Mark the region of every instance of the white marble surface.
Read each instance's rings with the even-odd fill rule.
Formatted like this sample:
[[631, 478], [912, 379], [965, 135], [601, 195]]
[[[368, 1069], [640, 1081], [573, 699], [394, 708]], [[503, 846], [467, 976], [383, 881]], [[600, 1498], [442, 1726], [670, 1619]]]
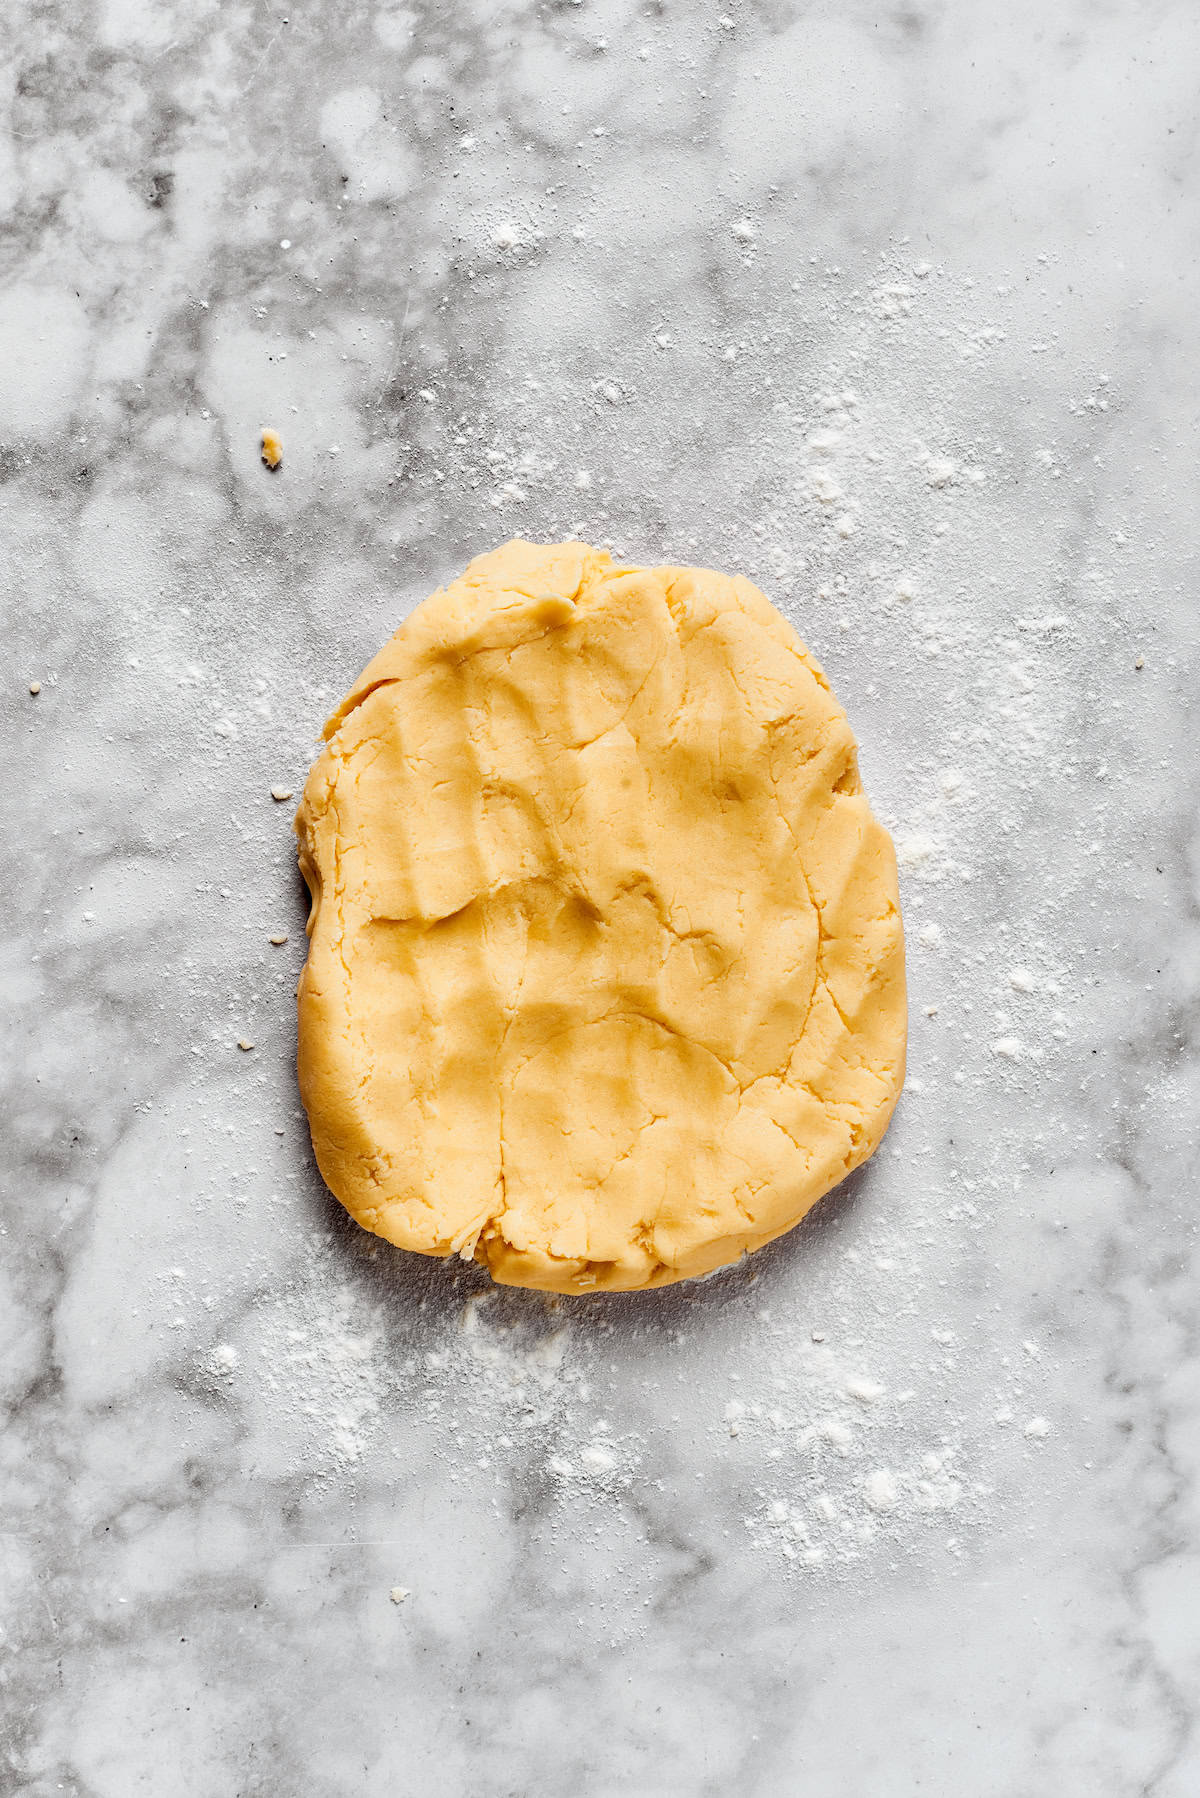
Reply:
[[[0, 1792], [90, 1798], [191, 1795], [719, 1798], [1191, 1798], [1200, 1788], [1200, 1357], [1197, 1345], [1198, 940], [1196, 482], [1200, 12], [1186, 0], [697, 4], [149, 0], [15, 1], [6, 9], [0, 178], [0, 514], [5, 682], [4, 1217]], [[279, 783], [297, 788], [327, 706], [420, 594], [497, 539], [577, 531], [639, 559], [701, 560], [756, 573], [825, 663], [861, 734], [865, 777], [902, 848], [913, 1008], [911, 1083], [881, 1155], [809, 1225], [744, 1268], [687, 1290], [553, 1306], [375, 1246], [344, 1220], [315, 1177], [293, 1085], [293, 999], [305, 915]], [[285, 468], [272, 479], [256, 459], [263, 424], [283, 432]]]

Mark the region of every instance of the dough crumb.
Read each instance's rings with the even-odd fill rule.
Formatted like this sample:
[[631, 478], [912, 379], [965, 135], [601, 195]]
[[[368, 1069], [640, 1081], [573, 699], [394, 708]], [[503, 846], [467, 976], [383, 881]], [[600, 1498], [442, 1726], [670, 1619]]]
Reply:
[[253, 1041], [244, 1038], [238, 1040], [237, 1046], [240, 1051], [245, 1052], [251, 1051], [254, 1047]]
[[293, 797], [293, 789], [284, 787], [280, 785], [271, 786], [270, 793], [271, 797], [275, 802], [280, 803], [285, 802]]
[[261, 458], [266, 467], [272, 471], [278, 469], [282, 463], [283, 451], [282, 441], [278, 434], [272, 430], [264, 428], [261, 434]]
[[41, 692], [41, 683], [35, 680], [29, 683], [29, 691], [31, 695], [36, 697]]
[[391, 1602], [396, 1605], [402, 1604], [410, 1595], [410, 1589], [398, 1585], [392, 1587], [389, 1594]]
[[270, 936], [269, 941], [272, 946], [281, 946], [287, 943], [288, 939], [287, 933], [278, 933]]

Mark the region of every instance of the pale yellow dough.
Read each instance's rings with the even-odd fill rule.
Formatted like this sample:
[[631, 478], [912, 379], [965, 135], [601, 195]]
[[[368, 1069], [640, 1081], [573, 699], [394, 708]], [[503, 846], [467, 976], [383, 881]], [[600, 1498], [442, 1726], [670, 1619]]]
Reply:
[[851, 727], [819, 668], [784, 619], [749, 582], [701, 569], [624, 567], [579, 542], [546, 547], [517, 541], [473, 561], [462, 578], [425, 601], [370, 664], [329, 722], [297, 815], [301, 865], [313, 895], [309, 952], [299, 991], [299, 1075], [317, 1158], [328, 1185], [362, 1226], [428, 1256], [475, 1255], [499, 1282], [571, 1292], [650, 1287], [711, 1271], [785, 1231], [879, 1144], [903, 1081], [906, 1019], [902, 933], [893, 846], [862, 795]]

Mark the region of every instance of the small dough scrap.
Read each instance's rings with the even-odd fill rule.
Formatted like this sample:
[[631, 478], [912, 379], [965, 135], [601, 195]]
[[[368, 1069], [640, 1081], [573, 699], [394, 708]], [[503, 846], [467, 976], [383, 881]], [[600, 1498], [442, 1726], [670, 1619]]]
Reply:
[[820, 668], [784, 619], [748, 581], [697, 568], [622, 566], [581, 542], [547, 546], [516, 541], [474, 560], [462, 577], [421, 604], [363, 673], [328, 723], [296, 817], [300, 864], [312, 894], [308, 955], [299, 990], [299, 1078], [321, 1174], [358, 1223], [423, 1255], [475, 1257], [499, 1282], [571, 1293], [645, 1288], [700, 1275], [761, 1246], [791, 1227], [881, 1141], [903, 1081], [906, 1029], [903, 941], [893, 845], [862, 794], [853, 733]]

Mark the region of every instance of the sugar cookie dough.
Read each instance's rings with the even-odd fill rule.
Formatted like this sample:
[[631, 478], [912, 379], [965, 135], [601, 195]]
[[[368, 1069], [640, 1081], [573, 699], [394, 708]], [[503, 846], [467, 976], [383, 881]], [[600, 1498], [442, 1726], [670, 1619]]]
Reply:
[[408, 1250], [478, 1259], [499, 1282], [569, 1292], [650, 1287], [708, 1272], [783, 1233], [879, 1144], [903, 1081], [906, 1019], [902, 933], [893, 846], [861, 792], [853, 733], [822, 672], [786, 622], [750, 582], [701, 569], [625, 567], [581, 543], [544, 546], [517, 541], [473, 561], [460, 579], [426, 599], [366, 669], [329, 722], [297, 814], [300, 863], [312, 894], [309, 953], [299, 988], [299, 1077], [318, 1163], [329, 1186], [360, 1224]]

